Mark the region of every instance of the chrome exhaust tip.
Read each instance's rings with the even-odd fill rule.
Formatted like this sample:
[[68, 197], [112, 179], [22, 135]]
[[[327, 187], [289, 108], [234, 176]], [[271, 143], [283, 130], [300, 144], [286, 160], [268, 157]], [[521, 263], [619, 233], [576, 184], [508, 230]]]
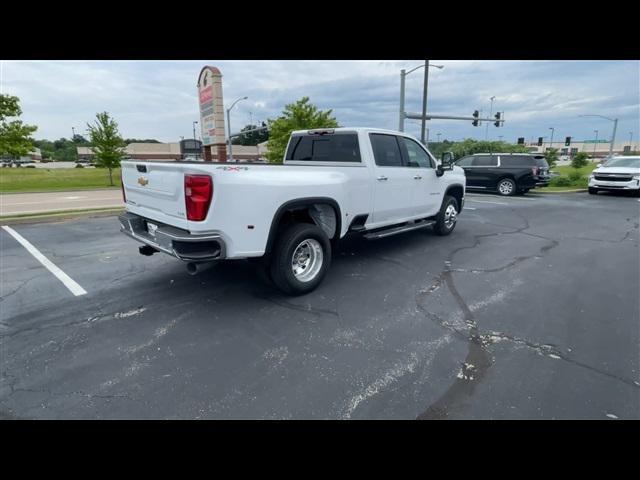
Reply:
[[190, 262], [186, 264], [187, 273], [193, 276], [203, 272], [211, 268], [216, 262]]

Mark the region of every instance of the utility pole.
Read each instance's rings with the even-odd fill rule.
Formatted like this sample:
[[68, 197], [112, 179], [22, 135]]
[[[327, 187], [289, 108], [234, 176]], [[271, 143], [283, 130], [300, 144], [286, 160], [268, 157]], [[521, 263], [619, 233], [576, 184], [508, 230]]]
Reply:
[[[492, 108], [495, 97], [496, 96], [493, 96], [490, 98], [491, 102], [490, 113], [489, 117], [493, 116], [492, 115]], [[485, 135], [485, 142], [488, 138], [488, 127], [489, 123], [486, 124]]]
[[422, 117], [421, 128], [421, 141], [424, 146], [425, 144], [425, 134], [426, 122], [427, 100], [428, 79], [428, 75], [429, 65], [428, 60], [425, 60], [425, 65], [423, 93]]
[[618, 119], [616, 118], [614, 119], [600, 115], [594, 114], [590, 114], [586, 115], [579, 115], [579, 117], [598, 117], [606, 119], [613, 122], [614, 124], [612, 136], [610, 145], [609, 150], [609, 156], [610, 158], [613, 154], [613, 148], [615, 141]]
[[594, 131], [596, 135], [594, 146], [594, 150], [593, 152], [595, 158], [596, 149], [598, 142], [598, 130], [594, 130]]
[[400, 74], [401, 76], [400, 92], [399, 121], [399, 131], [404, 132], [404, 122], [405, 118], [404, 114], [405, 94], [405, 84], [406, 70], [402, 69]]
[[550, 131], [551, 129], [551, 134], [549, 146], [551, 148], [553, 148], [553, 143], [554, 127], [549, 127]]
[[227, 109], [226, 114], [227, 112], [227, 123], [229, 140], [229, 161], [233, 163], [232, 144], [231, 134], [230, 113], [231, 109], [240, 101], [245, 100], [249, 97], [245, 96], [234, 101], [231, 106]]

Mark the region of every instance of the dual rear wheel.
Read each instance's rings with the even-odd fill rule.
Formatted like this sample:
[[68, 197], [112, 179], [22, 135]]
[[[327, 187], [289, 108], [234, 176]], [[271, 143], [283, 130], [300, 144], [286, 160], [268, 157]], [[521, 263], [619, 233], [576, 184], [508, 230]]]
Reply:
[[[303, 223], [298, 223], [283, 227], [275, 241], [272, 253], [269, 257], [258, 260], [261, 267], [263, 279], [270, 279], [280, 291], [289, 295], [301, 295], [312, 291], [321, 283], [330, 265], [332, 252], [331, 242], [323, 230], [315, 224]], [[460, 209], [457, 198], [450, 196], [445, 196], [440, 210], [436, 216], [436, 222], [433, 227], [435, 234], [442, 236], [449, 235], [455, 227]]]

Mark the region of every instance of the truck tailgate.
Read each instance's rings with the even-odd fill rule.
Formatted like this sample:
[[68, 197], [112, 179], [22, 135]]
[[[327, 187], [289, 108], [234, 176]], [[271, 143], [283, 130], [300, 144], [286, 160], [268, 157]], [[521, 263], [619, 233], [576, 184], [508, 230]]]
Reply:
[[184, 167], [176, 163], [144, 162], [122, 162], [122, 179], [127, 202], [127, 208], [130, 212], [180, 228], [188, 229], [188, 223], [186, 218], [184, 192]]

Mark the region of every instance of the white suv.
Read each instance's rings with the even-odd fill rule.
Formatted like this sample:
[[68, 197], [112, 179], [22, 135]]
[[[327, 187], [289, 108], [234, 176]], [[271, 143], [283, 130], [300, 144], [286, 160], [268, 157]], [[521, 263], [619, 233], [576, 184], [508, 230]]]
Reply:
[[589, 177], [588, 190], [590, 194], [596, 194], [600, 191], [630, 191], [640, 196], [640, 156], [614, 156], [594, 170]]

